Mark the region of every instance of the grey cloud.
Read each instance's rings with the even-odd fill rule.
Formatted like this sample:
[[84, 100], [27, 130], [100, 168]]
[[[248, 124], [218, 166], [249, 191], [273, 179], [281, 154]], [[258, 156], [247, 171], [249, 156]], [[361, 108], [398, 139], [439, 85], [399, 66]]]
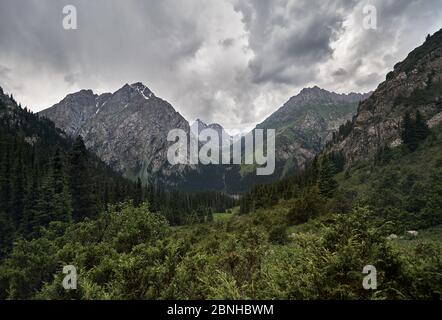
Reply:
[[12, 70], [9, 68], [5, 66], [1, 65], [0, 66], [0, 76], [2, 77], [6, 77], [10, 74]]
[[341, 68], [339, 68], [339, 69], [332, 73], [333, 76], [339, 78], [343, 77], [348, 75], [348, 73], [345, 69]]
[[355, 82], [358, 86], [363, 87], [375, 87], [380, 82], [379, 79], [386, 75], [380, 75], [376, 73], [372, 73], [365, 75], [358, 78]]
[[[243, 14], [245, 24], [250, 32], [250, 44], [256, 55], [249, 65], [254, 81], [258, 83], [265, 82], [285, 83], [294, 85], [315, 80], [316, 66], [330, 57], [333, 51], [330, 45], [341, 28], [345, 17], [342, 12], [349, 8], [352, 1], [343, 1], [330, 5], [324, 5], [323, 1], [310, 0], [292, 1], [283, 0], [273, 1], [256, 1], [249, 2], [237, 1], [235, 8]], [[293, 69], [289, 74], [287, 69]]]
[[[440, 0], [372, 0], [368, 1], [342, 0], [323, 1], [317, 0], [219, 0], [215, 1], [197, 0], [96, 0], [92, 1], [80, 0], [61, 1], [43, 0], [23, 0], [19, 1], [0, 1], [0, 84], [12, 92], [28, 106], [51, 105], [73, 91], [85, 88], [100, 91], [114, 91], [125, 83], [142, 81], [158, 95], [168, 100], [189, 120], [200, 117], [209, 122], [219, 122], [224, 126], [232, 128], [260, 121], [303, 87], [317, 84], [323, 87], [343, 92], [372, 90], [385, 76], [386, 72], [412, 49], [424, 41], [425, 35], [442, 27]], [[378, 10], [378, 31], [360, 30], [363, 17], [362, 8], [365, 3], [374, 4]], [[67, 4], [74, 4], [78, 10], [79, 30], [67, 31], [62, 28], [62, 7]], [[351, 17], [356, 25], [345, 25]]]
[[231, 47], [235, 43], [235, 39], [231, 38], [226, 38], [228, 39], [225, 39], [221, 41], [220, 40], [220, 44], [224, 47], [227, 48]]

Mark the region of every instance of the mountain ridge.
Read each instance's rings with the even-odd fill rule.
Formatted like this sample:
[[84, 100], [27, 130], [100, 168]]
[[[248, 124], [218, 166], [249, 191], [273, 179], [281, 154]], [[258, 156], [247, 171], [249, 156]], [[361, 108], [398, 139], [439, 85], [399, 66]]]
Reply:
[[331, 151], [342, 153], [349, 165], [361, 159], [374, 159], [377, 153], [383, 149], [397, 146], [402, 144], [401, 132], [402, 132], [403, 119], [406, 113], [415, 113], [418, 109], [425, 121], [434, 126], [442, 120], [442, 29], [428, 37], [424, 43], [415, 49], [401, 62], [395, 65], [394, 70], [387, 74], [385, 81], [380, 84], [370, 97], [361, 104], [355, 117], [351, 123], [351, 129], [348, 133], [340, 135], [333, 145]]
[[[126, 84], [113, 93], [96, 94], [91, 90], [83, 90], [69, 95], [53, 107], [42, 111], [40, 115], [48, 117], [69, 135], [81, 135], [85, 140], [86, 145], [114, 169], [132, 178], [140, 177], [144, 180], [159, 179], [168, 184], [176, 186], [183, 184], [188, 185], [187, 176], [191, 172], [192, 179], [197, 179], [199, 174], [214, 170], [216, 173], [212, 180], [220, 180], [212, 186], [227, 186], [224, 170], [238, 170], [234, 167], [213, 169], [182, 165], [173, 167], [167, 163], [166, 155], [169, 143], [165, 140], [170, 129], [181, 129], [188, 133], [198, 133], [207, 128], [215, 130], [219, 134], [221, 146], [237, 143], [241, 137], [231, 137], [219, 123], [208, 124], [198, 118], [192, 125], [177, 112], [172, 105], [158, 97], [144, 84], [138, 82], [133, 84]], [[338, 94], [316, 87], [302, 89], [299, 94], [293, 97], [255, 128], [277, 129], [277, 148], [278, 168], [272, 179], [301, 169], [318, 153], [321, 148], [331, 137], [331, 132], [353, 116], [356, 111], [358, 101], [364, 98], [364, 94]], [[235, 183], [232, 178], [229, 183]]]
[[146, 181], [150, 179], [156, 179], [162, 176], [169, 177], [180, 174], [186, 169], [179, 165], [172, 170], [167, 161], [167, 133], [173, 129], [182, 129], [189, 133], [189, 123], [166, 101], [158, 97], [146, 86], [140, 82], [131, 84], [126, 84], [114, 92], [97, 95], [91, 90], [82, 90], [74, 94], [69, 95], [59, 103], [48, 109], [42, 111], [38, 114], [49, 118], [55, 122], [57, 126], [64, 130], [70, 135], [80, 135], [84, 138], [86, 146], [92, 150], [114, 169], [128, 177], [134, 178], [139, 177]]
[[333, 92], [314, 86], [314, 87], [302, 89], [298, 94], [292, 97], [275, 112], [254, 128], [257, 129], [276, 129], [276, 156], [283, 168], [281, 173], [283, 176], [294, 172], [303, 169], [307, 163], [313, 159], [332, 138], [335, 131], [342, 125], [353, 118], [356, 112], [360, 102], [368, 98], [372, 93], [360, 94], [361, 93], [340, 94]]

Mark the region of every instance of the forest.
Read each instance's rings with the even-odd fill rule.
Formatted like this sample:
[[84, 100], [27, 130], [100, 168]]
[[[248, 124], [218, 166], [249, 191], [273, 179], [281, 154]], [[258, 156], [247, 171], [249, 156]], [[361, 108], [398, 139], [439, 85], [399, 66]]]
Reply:
[[[12, 247], [13, 241], [18, 237], [32, 239], [42, 235], [42, 230], [52, 222], [56, 221], [68, 225], [88, 219], [96, 219], [100, 212], [106, 212], [111, 204], [130, 201], [137, 207], [148, 201], [150, 211], [162, 213], [172, 225], [205, 221], [211, 219], [213, 212], [219, 212], [235, 205], [235, 199], [222, 193], [209, 192], [201, 193], [187, 193], [165, 189], [161, 184], [153, 182], [143, 185], [139, 179], [135, 182], [124, 178], [119, 174], [113, 171], [96, 156], [88, 151], [81, 137], [74, 140], [67, 137], [49, 120], [42, 118], [17, 104], [12, 96], [3, 96], [0, 100], [0, 235], [0, 257], [6, 255]], [[12, 109], [6, 105], [14, 105]]]
[[[303, 172], [275, 183], [258, 186], [242, 196], [238, 204], [218, 194], [197, 195], [177, 194], [152, 186], [143, 186], [115, 176], [101, 163], [88, 154], [80, 138], [71, 144], [53, 134], [55, 128], [23, 110], [23, 114], [31, 119], [20, 124], [7, 117], [2, 118], [1, 142], [2, 198], [11, 200], [2, 202], [2, 255], [0, 265], [0, 299], [436, 299], [440, 299], [442, 290], [442, 243], [440, 237], [442, 218], [442, 125], [429, 130], [418, 113], [403, 116], [403, 145], [381, 150], [373, 162], [363, 162], [347, 167], [343, 155], [323, 152]], [[33, 123], [34, 129], [40, 127], [50, 133], [38, 132], [39, 136], [53, 136], [50, 145], [25, 144], [20, 136], [12, 133], [24, 130]], [[65, 290], [62, 285], [64, 265], [76, 266], [78, 274], [78, 290]], [[378, 290], [367, 290], [362, 287], [363, 269], [367, 265], [377, 266]], [[18, 193], [27, 197], [38, 195], [32, 202], [17, 199]], [[409, 235], [409, 230], [419, 230], [419, 238]]]

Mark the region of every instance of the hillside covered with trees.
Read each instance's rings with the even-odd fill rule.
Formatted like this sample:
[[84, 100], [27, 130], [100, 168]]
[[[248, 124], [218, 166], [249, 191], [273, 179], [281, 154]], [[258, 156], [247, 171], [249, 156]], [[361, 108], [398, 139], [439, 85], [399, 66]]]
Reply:
[[[70, 141], [50, 121], [39, 118], [16, 104], [12, 97], [0, 94], [0, 253], [0, 299], [442, 299], [442, 152], [441, 91], [433, 90], [441, 84], [442, 64], [441, 30], [408, 56], [374, 93], [359, 105], [358, 114], [338, 130], [331, 141], [304, 170], [295, 175], [276, 182], [258, 186], [241, 196], [239, 204], [224, 194], [189, 194], [122, 179], [86, 150], [81, 139]], [[75, 266], [78, 273], [78, 290], [66, 290], [62, 287], [63, 269], [67, 265]], [[366, 289], [363, 285], [364, 266], [374, 266], [377, 271], [377, 288]], [[417, 94], [427, 97], [417, 105], [414, 100]]]
[[12, 96], [6, 95], [0, 92], [0, 258], [9, 252], [15, 238], [20, 237], [31, 239], [41, 236], [44, 228], [52, 222], [59, 222], [65, 227], [84, 220], [97, 218], [100, 212], [107, 212], [109, 205], [131, 200], [136, 208], [149, 199], [151, 212], [161, 212], [173, 225], [188, 223], [194, 221], [200, 222], [211, 218], [213, 212], [220, 212], [234, 205], [235, 200], [223, 194], [211, 192], [195, 194], [166, 190], [160, 185], [150, 184], [143, 185], [140, 180], [134, 182], [124, 178], [112, 170], [97, 157], [87, 150], [81, 137], [71, 140], [50, 121], [22, 108], [17, 104]]

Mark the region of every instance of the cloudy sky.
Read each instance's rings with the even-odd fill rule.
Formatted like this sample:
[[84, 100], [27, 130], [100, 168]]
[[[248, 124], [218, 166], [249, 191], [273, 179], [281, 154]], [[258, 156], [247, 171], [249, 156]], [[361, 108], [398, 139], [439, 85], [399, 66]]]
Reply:
[[[189, 121], [199, 118], [207, 122], [218, 122], [230, 129], [240, 128], [245, 129], [261, 121], [304, 87], [315, 85], [339, 92], [363, 92], [375, 89], [395, 63], [405, 58], [409, 51], [422, 43], [428, 33], [433, 33], [442, 27], [442, 0], [371, 0], [367, 1], [343, 0], [147, 0], [0, 0], [0, 85], [24, 105], [36, 111], [54, 104], [70, 93], [83, 89], [92, 89], [98, 93], [115, 91], [126, 83], [143, 82], [157, 95], [169, 101]], [[64, 30], [63, 25], [63, 7], [70, 4], [77, 8], [78, 30]], [[377, 30], [366, 29], [363, 22], [367, 15], [363, 9], [372, 4], [377, 10]]]

